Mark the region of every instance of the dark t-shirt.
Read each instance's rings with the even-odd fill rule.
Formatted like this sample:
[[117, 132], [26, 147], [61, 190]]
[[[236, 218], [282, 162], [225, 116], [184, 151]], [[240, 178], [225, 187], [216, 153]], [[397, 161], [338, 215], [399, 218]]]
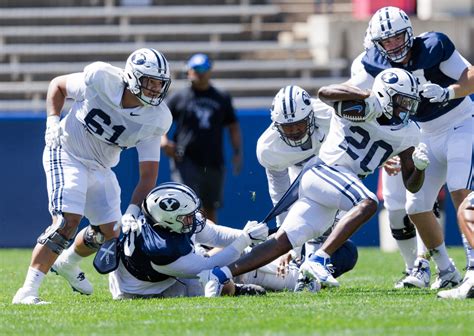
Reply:
[[224, 164], [223, 145], [223, 128], [237, 121], [237, 118], [232, 103], [230, 95], [212, 86], [207, 91], [199, 91], [195, 90], [190, 87], [177, 92], [166, 102], [172, 113], [176, 128], [173, 138], [177, 145], [178, 150], [181, 145], [184, 150], [184, 156], [190, 159], [197, 165], [204, 166], [220, 167]]

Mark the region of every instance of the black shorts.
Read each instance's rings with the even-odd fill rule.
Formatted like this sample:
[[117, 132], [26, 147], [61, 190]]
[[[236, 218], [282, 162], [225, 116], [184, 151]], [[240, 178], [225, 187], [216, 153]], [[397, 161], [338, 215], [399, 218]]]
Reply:
[[217, 167], [205, 167], [197, 165], [187, 158], [183, 158], [183, 160], [179, 162], [175, 162], [174, 160], [170, 160], [171, 175], [172, 180], [176, 182], [182, 183], [192, 188], [198, 195], [204, 207], [208, 208], [217, 209], [221, 207], [223, 203], [223, 196], [225, 172], [224, 166], [216, 168]]

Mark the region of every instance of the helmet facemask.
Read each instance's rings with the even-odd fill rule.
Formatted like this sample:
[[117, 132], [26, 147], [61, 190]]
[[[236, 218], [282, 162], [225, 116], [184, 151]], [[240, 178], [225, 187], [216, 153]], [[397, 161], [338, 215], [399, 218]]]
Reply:
[[[402, 62], [406, 57], [413, 44], [413, 33], [409, 31], [409, 29], [402, 30], [404, 31], [394, 33], [394, 35], [383, 38], [377, 39], [373, 39], [372, 41], [381, 54], [388, 58], [392, 61], [396, 63]], [[390, 38], [396, 38], [403, 35], [404, 39], [404, 43], [399, 46], [395, 48], [387, 50], [383, 47], [383, 42]]]
[[372, 90], [375, 94], [380, 104], [384, 115], [388, 120], [390, 125], [400, 125], [399, 129], [408, 123], [409, 118], [415, 115], [420, 101], [417, 80], [412, 74], [402, 69], [393, 68], [385, 70], [376, 76]]
[[306, 143], [309, 139], [313, 133], [315, 129], [314, 114], [312, 110], [309, 115], [303, 119], [295, 122], [289, 123], [283, 123], [281, 124], [276, 122], [274, 123], [276, 128], [279, 133], [280, 137], [284, 142], [290, 146], [294, 147], [298, 147]]

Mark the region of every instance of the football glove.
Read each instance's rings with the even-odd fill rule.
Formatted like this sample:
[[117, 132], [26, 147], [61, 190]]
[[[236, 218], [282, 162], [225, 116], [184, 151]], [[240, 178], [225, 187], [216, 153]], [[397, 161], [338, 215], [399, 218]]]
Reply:
[[365, 113], [364, 121], [369, 122], [380, 117], [382, 114], [382, 107], [381, 107], [379, 102], [375, 95], [371, 94], [368, 98], [365, 99], [366, 106]]
[[130, 204], [127, 209], [125, 213], [121, 218], [121, 220], [116, 223], [114, 227], [114, 231], [118, 230], [121, 227], [123, 233], [125, 234], [129, 232], [129, 231], [141, 233], [141, 226], [137, 219], [140, 213], [140, 208], [134, 204]]
[[420, 143], [415, 149], [412, 155], [412, 158], [415, 166], [419, 171], [425, 170], [430, 163], [428, 156], [426, 144], [422, 143]]
[[52, 115], [47, 117], [45, 136], [45, 142], [46, 146], [52, 148], [50, 149], [55, 149], [61, 145], [61, 141], [60, 140], [62, 134], [62, 130], [60, 124], [60, 117], [56, 115]]
[[216, 266], [211, 270], [203, 270], [198, 274], [199, 280], [203, 287], [204, 287], [205, 297], [216, 297], [221, 295], [224, 285], [228, 283], [232, 277], [232, 273], [230, 271], [228, 267], [223, 267], [221, 268]]
[[421, 95], [426, 98], [432, 103], [441, 103], [443, 104], [449, 102], [447, 101], [454, 98], [454, 91], [452, 87], [443, 88], [439, 85], [430, 83], [427, 83], [422, 86]]
[[256, 221], [248, 221], [244, 228], [243, 229], [244, 232], [248, 234], [248, 235], [252, 241], [252, 244], [257, 244], [266, 240], [268, 236], [269, 232], [269, 231], [268, 227], [266, 223], [260, 223]]

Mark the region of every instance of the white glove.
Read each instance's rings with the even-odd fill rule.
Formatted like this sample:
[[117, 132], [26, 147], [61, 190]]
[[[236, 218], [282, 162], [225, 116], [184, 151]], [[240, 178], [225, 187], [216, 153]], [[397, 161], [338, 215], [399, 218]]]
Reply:
[[140, 208], [134, 204], [130, 204], [127, 209], [125, 213], [121, 218], [121, 220], [116, 223], [114, 227], [114, 231], [118, 230], [121, 227], [124, 234], [128, 233], [129, 231], [141, 233], [141, 224], [137, 220], [140, 213]]
[[427, 148], [426, 144], [422, 143], [420, 143], [415, 149], [412, 155], [412, 158], [415, 166], [419, 171], [425, 170], [430, 163], [429, 158], [428, 160]]
[[47, 117], [45, 136], [45, 142], [46, 146], [51, 148], [54, 149], [60, 146], [61, 143], [60, 140], [62, 134], [62, 130], [60, 124], [60, 117], [56, 115], [52, 115]]
[[443, 88], [439, 85], [430, 83], [427, 83], [422, 85], [421, 91], [421, 95], [426, 98], [432, 103], [447, 103], [449, 100], [454, 98], [454, 89], [451, 87]]
[[372, 94], [367, 98], [365, 99], [366, 107], [364, 121], [369, 122], [380, 117], [382, 114], [382, 108], [378, 100], [374, 94]]
[[230, 271], [228, 267], [223, 267], [221, 268], [216, 266], [211, 270], [204, 270], [198, 273], [199, 280], [203, 287], [204, 287], [205, 297], [216, 297], [221, 295], [224, 285], [229, 282], [232, 277], [232, 273]]
[[253, 244], [257, 244], [266, 240], [268, 236], [269, 232], [269, 231], [268, 227], [266, 223], [260, 223], [256, 221], [248, 221], [244, 228], [243, 229], [244, 232], [248, 234], [248, 235], [252, 241]]

